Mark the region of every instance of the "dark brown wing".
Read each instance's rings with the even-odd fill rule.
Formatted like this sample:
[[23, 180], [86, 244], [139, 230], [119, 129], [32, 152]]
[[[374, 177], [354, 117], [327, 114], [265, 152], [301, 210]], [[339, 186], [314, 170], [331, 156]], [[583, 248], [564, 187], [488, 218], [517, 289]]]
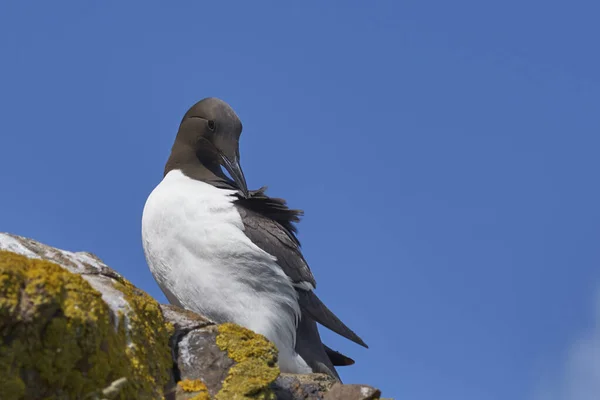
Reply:
[[[249, 237], [251, 241], [263, 250], [277, 258], [277, 263], [294, 284], [299, 285], [307, 283], [316, 288], [316, 283], [313, 275], [300, 250], [300, 244], [295, 235], [296, 229], [293, 224], [298, 221], [302, 212], [298, 210], [290, 210], [283, 199], [270, 198], [264, 194], [264, 188], [251, 193], [248, 198], [239, 197], [234, 203], [241, 216], [245, 229], [244, 233]], [[307, 287], [297, 286], [298, 300], [304, 314], [331, 330], [363, 346], [367, 347], [363, 340], [349, 328], [330, 311], [311, 290], [303, 290]]]
[[[242, 218], [245, 229], [244, 233], [249, 237], [251, 241], [263, 250], [277, 258], [277, 263], [294, 284], [301, 284], [305, 282], [315, 287], [316, 283], [313, 275], [300, 250], [300, 245], [294, 233], [296, 228], [291, 224], [299, 219], [298, 210], [290, 210], [279, 202], [275, 199], [270, 199], [264, 195], [259, 198], [240, 199], [235, 202], [236, 207]], [[290, 229], [285, 229], [285, 225], [289, 225]]]
[[248, 198], [239, 198], [238, 203], [253, 211], [278, 223], [283, 227], [290, 238], [299, 248], [300, 244], [295, 234], [298, 232], [295, 223], [299, 222], [303, 214], [302, 210], [288, 208], [286, 201], [280, 198], [274, 198], [270, 197], [265, 194], [267, 187], [265, 186], [257, 190], [250, 191]]

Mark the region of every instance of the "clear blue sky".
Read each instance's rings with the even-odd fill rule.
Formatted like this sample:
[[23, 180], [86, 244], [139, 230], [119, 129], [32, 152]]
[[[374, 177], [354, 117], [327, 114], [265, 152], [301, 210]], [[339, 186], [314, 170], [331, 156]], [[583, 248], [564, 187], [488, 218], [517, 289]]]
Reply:
[[299, 229], [304, 251], [317, 279], [319, 296], [372, 346], [368, 351], [325, 331], [326, 343], [356, 358], [357, 365], [340, 370], [345, 381], [369, 383], [398, 399], [587, 400], [600, 392], [600, 196], [600, 54], [598, 50], [600, 5], [592, 1], [522, 1], [484, 2], [474, 1], [385, 1], [296, 2], [294, 7], [277, 2], [158, 2], [4, 1], [0, 3], [0, 228], [66, 249], [92, 251], [154, 297], [164, 300], [145, 264], [140, 237], [140, 219], [145, 199], [159, 180], [180, 120], [187, 108], [202, 97], [217, 96], [232, 104], [245, 125], [241, 146], [242, 162], [250, 187], [270, 186], [270, 193], [307, 212]]

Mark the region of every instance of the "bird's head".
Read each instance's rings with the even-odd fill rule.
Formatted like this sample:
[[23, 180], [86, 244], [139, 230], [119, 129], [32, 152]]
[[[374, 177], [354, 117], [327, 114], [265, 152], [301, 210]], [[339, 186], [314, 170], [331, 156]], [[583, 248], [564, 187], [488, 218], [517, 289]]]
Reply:
[[[226, 180], [242, 192], [246, 197], [248, 193], [247, 184], [240, 165], [239, 140], [242, 129], [241, 121], [230, 106], [222, 100], [215, 98], [206, 98], [193, 105], [186, 113], [181, 122], [173, 150], [177, 148], [191, 148], [199, 162], [221, 178]], [[224, 168], [229, 174], [231, 179], [223, 173], [220, 167]]]

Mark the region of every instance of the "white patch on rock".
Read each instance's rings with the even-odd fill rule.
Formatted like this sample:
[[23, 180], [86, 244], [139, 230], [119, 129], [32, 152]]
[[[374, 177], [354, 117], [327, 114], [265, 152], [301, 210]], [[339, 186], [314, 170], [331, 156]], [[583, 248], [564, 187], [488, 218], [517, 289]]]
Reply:
[[6, 233], [0, 233], [0, 249], [9, 251], [32, 258], [43, 259], [56, 263], [74, 273], [89, 273], [100, 272], [107, 267], [104, 263], [85, 252], [74, 252], [58, 249], [38, 242], [30, 239]]
[[190, 347], [190, 341], [191, 335], [188, 333], [182, 338], [178, 344], [178, 348], [179, 352], [178, 356], [181, 357], [181, 360], [184, 365], [195, 365], [197, 357], [196, 355], [189, 351]]
[[[68, 260], [72, 265], [62, 265], [72, 270], [75, 266], [76, 270], [71, 272], [82, 273], [87, 272], [88, 268], [91, 267], [100, 271], [103, 264], [94, 259], [88, 255], [84, 253], [80, 252], [76, 253], [64, 250], [58, 250], [60, 254]], [[49, 258], [51, 258], [53, 254], [48, 254]]]
[[78, 252], [74, 253], [71, 253], [73, 256], [75, 258], [80, 262], [86, 265], [87, 265], [91, 266], [100, 270], [104, 268], [108, 268], [108, 266], [98, 259], [86, 252]]
[[[114, 324], [115, 330], [118, 329], [120, 321], [119, 314], [122, 313], [124, 317], [124, 324], [127, 332], [131, 332], [131, 325], [129, 315], [132, 310], [123, 293], [114, 286], [115, 280], [106, 276], [95, 274], [90, 274], [84, 275], [80, 275], [96, 290], [101, 293], [102, 299], [108, 306], [114, 318]], [[134, 345], [129, 334], [127, 337], [127, 342], [130, 347]]]
[[369, 387], [364, 386], [360, 388], [361, 395], [364, 397], [371, 395], [372, 391], [373, 390]]
[[117, 318], [120, 312], [126, 314], [131, 310], [130, 306], [125, 298], [124, 294], [114, 286], [115, 281], [108, 277], [100, 275], [83, 275], [83, 278], [87, 280], [92, 287], [102, 294], [102, 298], [109, 307]]
[[128, 331], [130, 329], [128, 315], [131, 310], [130, 306], [125, 298], [124, 294], [115, 287], [116, 280], [107, 275], [103, 275], [103, 272], [110, 272], [118, 275], [101, 261], [90, 254], [85, 252], [74, 252], [58, 249], [38, 242], [30, 239], [6, 233], [0, 233], [0, 250], [4, 250], [23, 255], [29, 258], [41, 259], [56, 263], [71, 272], [81, 276], [95, 289], [102, 294], [102, 299], [109, 307], [115, 319], [115, 327], [118, 327], [119, 317], [120, 312], [124, 313]]
[[0, 250], [3, 250], [23, 255], [30, 258], [42, 259], [37, 254], [30, 250], [21, 243], [22, 242], [17, 239], [20, 238], [6, 233], [0, 233]]

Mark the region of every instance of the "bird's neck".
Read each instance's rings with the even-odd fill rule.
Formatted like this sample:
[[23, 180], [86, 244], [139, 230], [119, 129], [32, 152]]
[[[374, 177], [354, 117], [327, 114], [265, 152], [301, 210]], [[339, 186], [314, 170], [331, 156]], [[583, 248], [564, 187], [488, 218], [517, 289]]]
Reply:
[[194, 148], [190, 145], [176, 142], [173, 146], [170, 156], [165, 166], [164, 175], [173, 170], [181, 170], [184, 174], [190, 178], [213, 184], [218, 184], [224, 179], [220, 176], [222, 173], [218, 163], [212, 163], [208, 161], [199, 159]]

